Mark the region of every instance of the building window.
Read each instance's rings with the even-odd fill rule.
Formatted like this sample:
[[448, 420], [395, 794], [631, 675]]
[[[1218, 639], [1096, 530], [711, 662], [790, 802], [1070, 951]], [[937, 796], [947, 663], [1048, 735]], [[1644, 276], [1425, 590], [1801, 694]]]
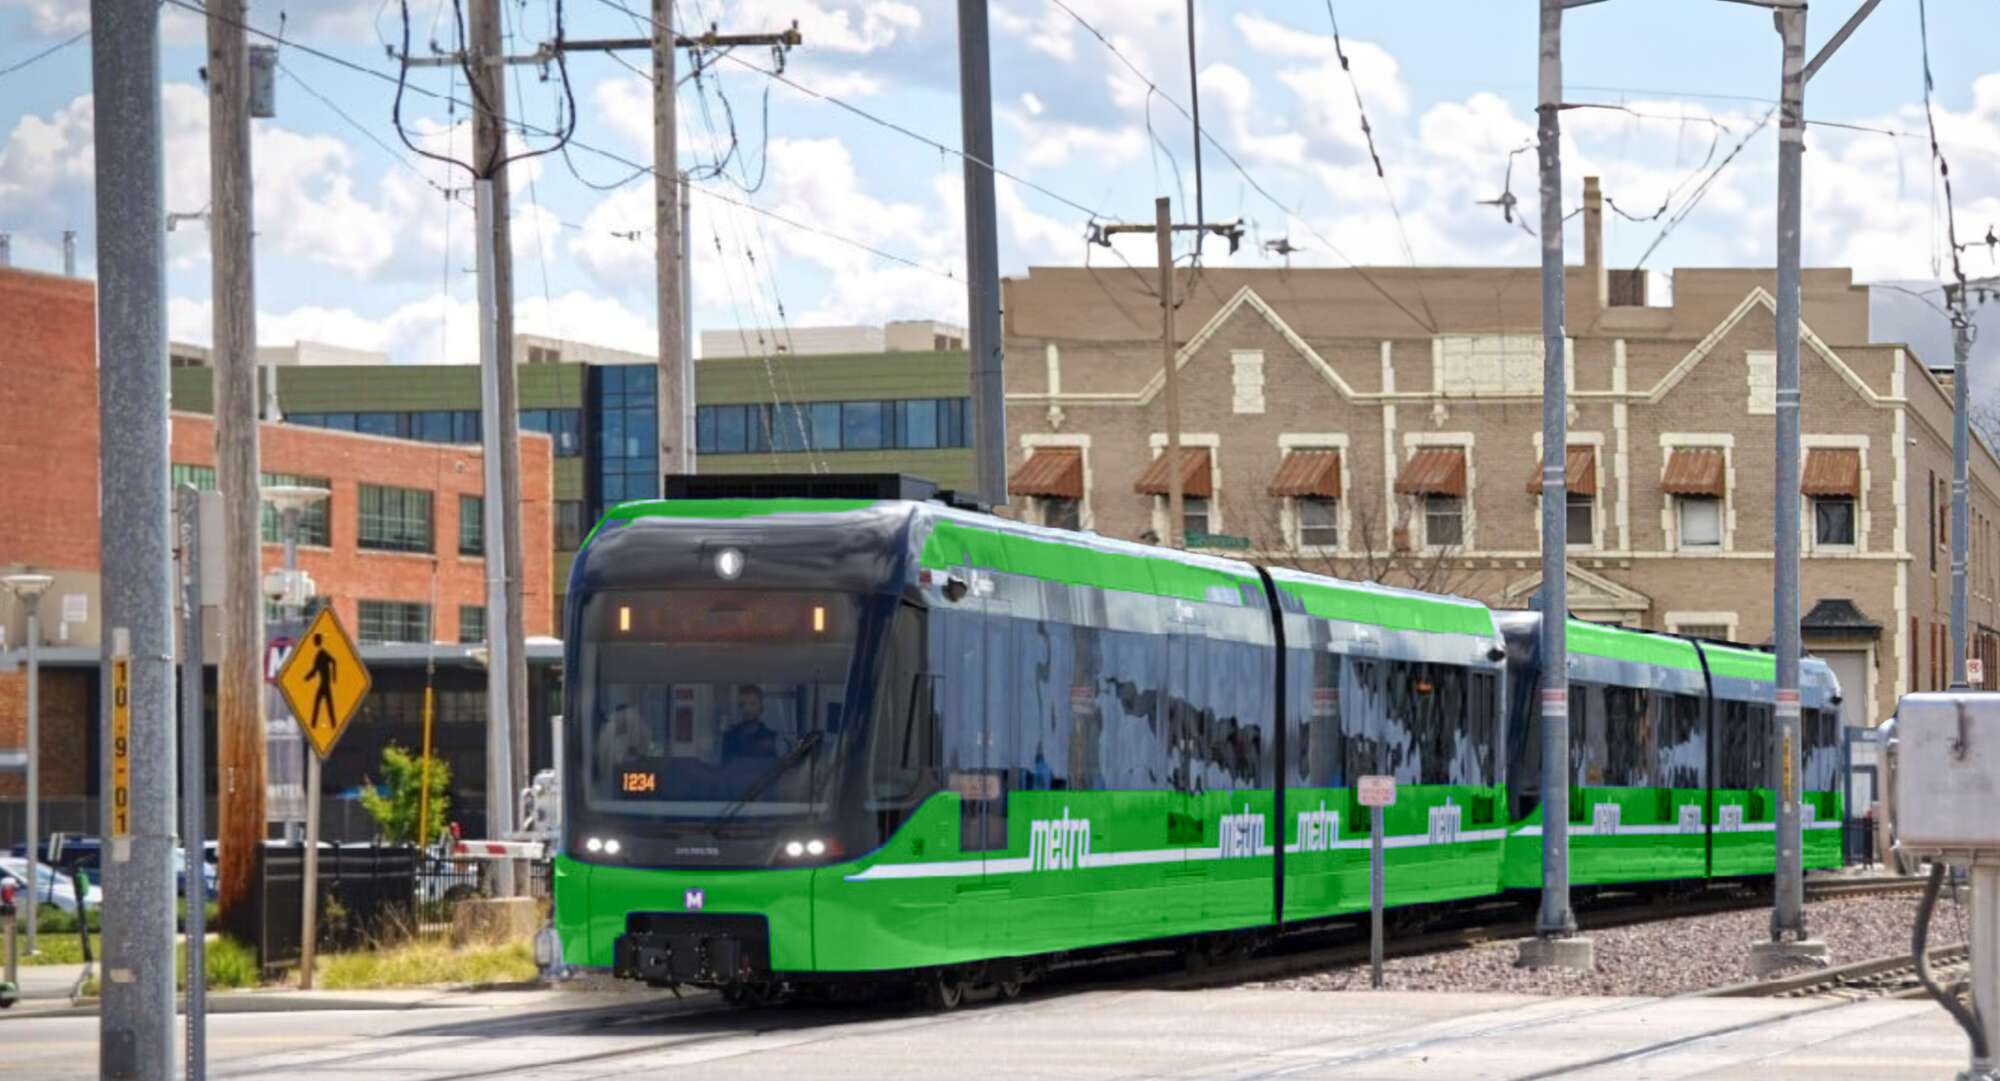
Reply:
[[1566, 494], [1567, 504], [1566, 533], [1568, 546], [1574, 548], [1586, 548], [1594, 546], [1594, 495], [1571, 491]]
[[1316, 547], [1333, 548], [1339, 545], [1338, 517], [1336, 500], [1320, 498], [1300, 498], [1295, 501], [1295, 510], [1298, 522], [1298, 542], [1301, 547]]
[[1183, 496], [1183, 540], [1211, 533], [1211, 506], [1209, 498]]
[[1081, 530], [1081, 502], [1075, 499], [1059, 498], [1042, 498], [1038, 500], [1041, 511], [1042, 524], [1049, 527], [1070, 530]]
[[573, 550], [580, 548], [584, 534], [584, 524], [583, 503], [578, 500], [556, 500], [555, 505], [555, 548], [562, 550]]
[[[264, 473], [260, 479], [264, 487], [283, 486], [306, 487], [329, 490], [329, 496], [301, 509], [297, 523], [297, 543], [306, 546], [331, 547], [331, 482], [329, 478], [277, 473]], [[261, 535], [263, 543], [282, 544], [284, 540], [283, 514], [272, 504], [266, 501], [261, 508]]]
[[732, 454], [821, 452], [867, 450], [964, 448], [970, 445], [966, 427], [966, 398], [942, 398], [803, 403], [701, 405], [696, 412], [696, 448], [701, 454]]
[[358, 601], [359, 626], [357, 635], [362, 643], [407, 643], [422, 644], [430, 641], [430, 609], [428, 604], [416, 602], [365, 600]]
[[1463, 543], [1464, 529], [1464, 500], [1458, 496], [1428, 495], [1424, 497], [1424, 536], [1426, 545], [1433, 547], [1457, 546]]
[[364, 485], [359, 488], [359, 524], [357, 546], [363, 549], [412, 552], [430, 552], [433, 548], [432, 515], [432, 494], [426, 490]]
[[1812, 499], [1816, 544], [1831, 546], [1851, 546], [1855, 544], [1855, 500], [1850, 497], [1827, 497]]
[[1731, 639], [1730, 628], [1723, 624], [1682, 624], [1673, 628], [1673, 633], [1688, 637], [1727, 642]]
[[208, 466], [181, 464], [176, 463], [170, 466], [170, 482], [172, 487], [179, 487], [186, 484], [203, 491], [212, 491], [217, 489], [217, 473], [215, 468]]
[[483, 497], [471, 495], [459, 495], [458, 552], [464, 556], [483, 556], [484, 547]]
[[1679, 548], [1720, 547], [1722, 538], [1722, 502], [1717, 498], [1705, 496], [1679, 496], [1677, 500], [1677, 509]]
[[[630, 500], [658, 498], [660, 490], [657, 413], [657, 368], [653, 364], [600, 366], [592, 368], [592, 402], [596, 410], [596, 437], [597, 459], [592, 471], [596, 506], [602, 507]], [[747, 426], [749, 418], [739, 413], [732, 437], [742, 441], [747, 449], [752, 433]], [[698, 419], [698, 439], [703, 432]]]
[[553, 456], [559, 458], [578, 457], [582, 452], [582, 410], [575, 408], [523, 409], [519, 415], [519, 427], [523, 430], [543, 433], [550, 436]]
[[482, 644], [486, 638], [486, 608], [481, 605], [460, 605], [459, 610], [459, 629], [458, 640], [460, 644]]

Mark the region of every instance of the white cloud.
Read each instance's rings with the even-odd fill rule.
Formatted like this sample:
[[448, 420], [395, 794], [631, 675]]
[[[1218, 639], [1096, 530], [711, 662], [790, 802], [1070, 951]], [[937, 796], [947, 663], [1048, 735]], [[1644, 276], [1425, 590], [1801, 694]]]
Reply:
[[777, 32], [796, 22], [809, 49], [862, 55], [883, 49], [912, 34], [923, 25], [923, 14], [916, 6], [896, 0], [741, 0], [730, 7], [729, 18], [732, 32]]

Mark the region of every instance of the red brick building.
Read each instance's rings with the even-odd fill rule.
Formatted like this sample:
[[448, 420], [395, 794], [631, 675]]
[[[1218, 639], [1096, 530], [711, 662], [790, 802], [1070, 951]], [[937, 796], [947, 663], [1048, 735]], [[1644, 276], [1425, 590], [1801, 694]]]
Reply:
[[[372, 770], [383, 742], [417, 743], [408, 705], [413, 679], [419, 698], [428, 655], [437, 658], [442, 752], [453, 765], [461, 805], [471, 804], [483, 782], [484, 676], [471, 659], [471, 647], [484, 639], [485, 569], [480, 507], [484, 459], [478, 447], [417, 442], [279, 423], [260, 426], [260, 459], [266, 482], [328, 487], [329, 500], [303, 518], [299, 564], [361, 642], [377, 688], [328, 767], [328, 789], [336, 793]], [[30, 570], [55, 578], [41, 602], [41, 784], [47, 829], [89, 828], [97, 786], [100, 625], [99, 447], [94, 282], [0, 267], [0, 323], [11, 331], [0, 347], [0, 575]], [[549, 436], [526, 431], [521, 436], [524, 630], [533, 639], [554, 635], [551, 583], [554, 460]], [[14, 768], [0, 767], [0, 829], [13, 829], [24, 785], [18, 767], [25, 736], [24, 605], [0, 595], [0, 764], [14, 758]], [[170, 418], [171, 480], [213, 487], [214, 425], [209, 416], [176, 411]], [[263, 555], [265, 569], [281, 567], [284, 549], [275, 513], [266, 508]], [[531, 677], [531, 693], [543, 702], [553, 685], [546, 670]]]

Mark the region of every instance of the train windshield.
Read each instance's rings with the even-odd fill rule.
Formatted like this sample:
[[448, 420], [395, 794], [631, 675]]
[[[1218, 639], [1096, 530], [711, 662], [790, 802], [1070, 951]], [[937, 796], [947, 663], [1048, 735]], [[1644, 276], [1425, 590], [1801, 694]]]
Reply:
[[581, 649], [582, 773], [586, 804], [593, 813], [697, 822], [719, 828], [730, 823], [816, 815], [824, 810], [845, 726], [845, 693], [859, 619], [855, 598], [846, 594], [787, 591], [675, 590], [607, 592], [592, 598], [584, 614], [585, 639]]

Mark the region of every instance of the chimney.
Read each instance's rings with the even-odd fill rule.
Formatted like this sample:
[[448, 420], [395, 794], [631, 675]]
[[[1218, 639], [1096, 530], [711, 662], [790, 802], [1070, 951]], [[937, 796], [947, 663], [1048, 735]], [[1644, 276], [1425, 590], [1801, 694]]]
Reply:
[[0, 233], [0, 267], [11, 267], [11, 233]]
[[1601, 308], [1608, 304], [1608, 274], [1603, 255], [1603, 200], [1598, 176], [1585, 176], [1583, 183], [1583, 213], [1584, 267], [1590, 276], [1597, 304]]
[[77, 233], [73, 230], [64, 230], [62, 235], [63, 255], [63, 272], [66, 277], [76, 277], [76, 269]]

